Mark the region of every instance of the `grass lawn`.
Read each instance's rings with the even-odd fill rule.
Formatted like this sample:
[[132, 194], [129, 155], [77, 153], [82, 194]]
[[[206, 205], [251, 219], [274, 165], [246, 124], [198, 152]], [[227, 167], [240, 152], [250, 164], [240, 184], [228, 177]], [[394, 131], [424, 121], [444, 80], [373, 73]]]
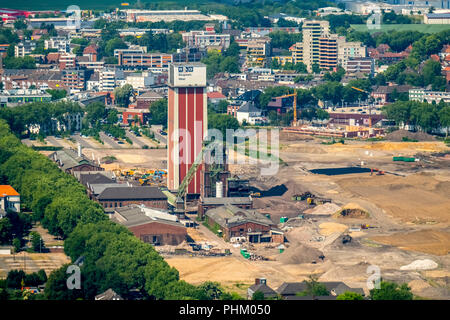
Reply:
[[448, 29], [450, 29], [450, 25], [443, 25], [421, 24], [382, 24], [379, 29], [375, 29], [369, 30], [366, 24], [352, 24], [351, 27], [357, 31], [364, 32], [369, 31], [370, 33], [381, 32], [385, 32], [394, 30], [397, 31], [417, 31], [425, 33], [436, 33]]

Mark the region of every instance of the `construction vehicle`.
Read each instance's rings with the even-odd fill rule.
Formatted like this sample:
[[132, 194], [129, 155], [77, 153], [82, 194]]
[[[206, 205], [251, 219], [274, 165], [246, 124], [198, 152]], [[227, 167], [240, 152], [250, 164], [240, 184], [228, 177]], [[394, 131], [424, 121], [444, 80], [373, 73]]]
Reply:
[[259, 192], [250, 192], [250, 196], [256, 198], [257, 198], [261, 197], [261, 193]]
[[277, 98], [281, 98], [294, 97], [293, 102], [293, 119], [292, 126], [297, 126], [297, 93], [296, 89], [294, 89], [294, 93], [290, 94], [283, 95]]

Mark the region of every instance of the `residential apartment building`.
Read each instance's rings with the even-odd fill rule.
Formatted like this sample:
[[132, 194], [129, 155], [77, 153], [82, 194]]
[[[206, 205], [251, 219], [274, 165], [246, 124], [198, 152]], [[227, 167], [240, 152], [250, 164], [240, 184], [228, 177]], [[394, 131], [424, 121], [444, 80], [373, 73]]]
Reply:
[[203, 48], [212, 47], [218, 47], [222, 48], [227, 49], [230, 45], [231, 38], [229, 34], [218, 34], [213, 31], [200, 30], [202, 31], [193, 31], [187, 32], [182, 34], [183, 40], [189, 47], [205, 47]]
[[115, 49], [114, 52], [114, 57], [119, 58], [119, 53], [126, 54], [139, 54], [146, 53], [147, 51], [147, 47], [143, 46], [135, 45], [133, 45], [126, 49]]
[[59, 68], [60, 70], [69, 69], [74, 69], [76, 66], [76, 56], [75, 54], [65, 53], [66, 54], [61, 54], [59, 60]]
[[338, 46], [338, 65], [341, 65], [343, 67], [346, 65], [349, 58], [359, 58], [367, 56], [367, 51], [365, 46], [360, 42], [347, 42], [345, 37], [342, 36], [338, 38], [337, 42]]
[[310, 21], [306, 20], [303, 26], [303, 41], [296, 43], [289, 48], [292, 55], [292, 63], [296, 64], [302, 62], [307, 66], [307, 70], [311, 73], [313, 65], [318, 65], [321, 69], [330, 70], [340, 65], [344, 66], [350, 57], [366, 57], [366, 48], [359, 42], [347, 42], [345, 37], [338, 36], [337, 34], [330, 34], [328, 21]]
[[155, 78], [152, 74], [151, 72], [143, 72], [141, 73], [133, 73], [126, 76], [126, 83], [131, 85], [135, 89], [143, 89], [148, 87], [154, 84], [155, 82]]
[[247, 46], [247, 56], [246, 63], [248, 67], [253, 66], [264, 67], [266, 63], [266, 59], [271, 53], [271, 49], [270, 38], [263, 38], [259, 39], [253, 39], [248, 41]]
[[338, 36], [335, 34], [330, 34], [319, 38], [319, 65], [321, 69], [330, 70], [337, 67], [338, 61]]
[[27, 55], [31, 54], [32, 52], [36, 47], [36, 46], [35, 42], [29, 41], [23, 41], [14, 46], [14, 51], [15, 57], [24, 57]]
[[347, 73], [351, 74], [352, 73], [361, 73], [373, 76], [375, 67], [374, 59], [369, 57], [351, 57], [349, 58], [348, 58], [343, 66]]
[[328, 37], [329, 33], [329, 21], [317, 21], [313, 20], [311, 21], [304, 21], [302, 30], [303, 34], [303, 42], [302, 62], [306, 65], [309, 72], [311, 72], [313, 64], [320, 64], [320, 38]]
[[86, 89], [86, 85], [87, 71], [84, 69], [76, 68], [78, 69], [66, 69], [62, 70], [62, 82], [64, 86], [72, 90], [78, 90], [82, 91]]
[[153, 72], [159, 72], [168, 71], [169, 64], [173, 61], [173, 54], [155, 53], [139, 53], [141, 54], [133, 53], [127, 53], [119, 52], [118, 58], [118, 62], [119, 66], [134, 67], [140, 67], [144, 69], [147, 69]]
[[412, 101], [416, 101], [432, 103], [433, 102], [438, 103], [442, 100], [446, 103], [450, 103], [450, 92], [444, 92], [434, 91], [422, 89], [410, 89], [409, 92], [409, 100]]
[[100, 71], [99, 76], [99, 90], [101, 91], [105, 91], [109, 92], [114, 90], [115, 87], [119, 85], [120, 80], [124, 78], [124, 75], [122, 70], [116, 69], [104, 69]]
[[65, 37], [52, 37], [52, 38], [44, 40], [44, 49], [48, 50], [49, 49], [55, 49], [59, 52], [69, 53], [70, 51], [70, 40]]

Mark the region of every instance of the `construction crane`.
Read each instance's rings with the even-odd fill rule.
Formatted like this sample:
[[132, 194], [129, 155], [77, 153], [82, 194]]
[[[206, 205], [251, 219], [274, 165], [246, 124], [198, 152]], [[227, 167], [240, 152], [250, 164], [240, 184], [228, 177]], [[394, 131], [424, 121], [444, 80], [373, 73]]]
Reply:
[[[371, 114], [372, 108], [369, 102], [369, 128], [372, 128], [372, 119]], [[360, 88], [354, 87], [352, 86], [351, 88], [353, 89], [367, 94], [370, 95], [370, 92], [367, 91]]]
[[288, 94], [278, 97], [281, 98], [294, 97], [293, 102], [293, 113], [294, 111], [293, 118], [293, 126], [297, 126], [297, 93], [296, 89], [294, 89], [294, 93], [290, 94]]

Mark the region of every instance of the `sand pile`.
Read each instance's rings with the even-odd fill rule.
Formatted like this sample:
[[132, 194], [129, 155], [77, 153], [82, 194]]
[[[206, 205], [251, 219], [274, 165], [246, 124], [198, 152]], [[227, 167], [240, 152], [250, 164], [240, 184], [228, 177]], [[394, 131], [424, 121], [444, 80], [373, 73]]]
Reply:
[[424, 132], [412, 132], [405, 130], [397, 130], [385, 136], [385, 140], [392, 141], [397, 141], [399, 142], [403, 141], [403, 137], [408, 137], [406, 138], [421, 141], [435, 141], [435, 137]]
[[429, 270], [434, 269], [438, 267], [438, 264], [432, 260], [428, 259], [424, 259], [422, 260], [416, 260], [409, 264], [400, 267], [400, 270]]
[[327, 236], [337, 232], [344, 232], [349, 228], [345, 225], [336, 223], [328, 222], [326, 222], [319, 225], [320, 230], [320, 234]]
[[343, 207], [340, 211], [336, 213], [335, 217], [338, 218], [369, 218], [369, 213], [363, 208], [357, 204], [355, 203], [349, 203]]
[[322, 261], [319, 257], [323, 254], [320, 250], [300, 244], [298, 245], [294, 245], [285, 250], [279, 257], [279, 261], [280, 261], [286, 264], [295, 264], [310, 263], [313, 261], [317, 262]]
[[304, 213], [314, 215], [331, 215], [341, 210], [341, 207], [333, 203], [327, 203], [320, 205], [310, 209], [304, 211]]

